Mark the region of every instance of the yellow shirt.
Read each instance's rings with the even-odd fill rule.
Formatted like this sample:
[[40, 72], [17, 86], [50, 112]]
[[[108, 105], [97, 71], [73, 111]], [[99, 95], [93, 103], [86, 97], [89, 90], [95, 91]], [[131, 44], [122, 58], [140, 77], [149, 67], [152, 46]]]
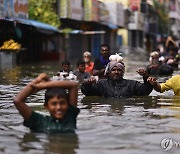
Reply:
[[161, 92], [168, 91], [166, 90], [171, 90], [172, 89], [173, 90], [175, 95], [180, 96], [180, 75], [176, 75], [174, 76], [168, 80], [164, 83], [161, 84]]

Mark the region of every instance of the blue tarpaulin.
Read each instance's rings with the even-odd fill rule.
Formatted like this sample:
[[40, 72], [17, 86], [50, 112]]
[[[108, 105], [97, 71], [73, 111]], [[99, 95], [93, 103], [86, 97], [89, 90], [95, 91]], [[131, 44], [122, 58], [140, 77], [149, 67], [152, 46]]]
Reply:
[[0, 21], [10, 21], [22, 24], [28, 25], [36, 28], [41, 31], [41, 30], [45, 31], [54, 32], [60, 33], [60, 31], [55, 27], [48, 24], [33, 20], [20, 18], [0, 18]]

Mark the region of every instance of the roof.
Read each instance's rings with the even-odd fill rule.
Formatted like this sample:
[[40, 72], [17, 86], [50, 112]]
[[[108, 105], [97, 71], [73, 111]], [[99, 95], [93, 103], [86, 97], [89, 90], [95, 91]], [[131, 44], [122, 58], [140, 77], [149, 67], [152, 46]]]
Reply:
[[46, 33], [50, 33], [54, 32], [59, 33], [61, 32], [55, 27], [45, 23], [34, 20], [29, 19], [17, 18], [11, 17], [13, 18], [0, 18], [0, 22], [2, 20], [6, 21], [15, 22], [22, 24], [27, 25], [34, 27], [41, 32]]
[[67, 28], [68, 28], [83, 30], [82, 28], [83, 28], [87, 31], [96, 30], [107, 29], [107, 28], [111, 30], [116, 30], [120, 27], [111, 23], [106, 22], [102, 22], [88, 21], [83, 21], [85, 20], [80, 21], [66, 18], [60, 18], [61, 24], [60, 28], [61, 27], [62, 29]]

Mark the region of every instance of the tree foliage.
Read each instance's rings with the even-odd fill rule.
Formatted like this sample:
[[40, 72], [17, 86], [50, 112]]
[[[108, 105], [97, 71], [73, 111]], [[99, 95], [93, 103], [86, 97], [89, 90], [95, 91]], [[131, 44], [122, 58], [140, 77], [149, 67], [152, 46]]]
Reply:
[[54, 0], [28, 0], [29, 12], [29, 18], [35, 20], [49, 24], [53, 26], [58, 27], [60, 26], [60, 21], [57, 14], [53, 8], [53, 4], [54, 5], [56, 1]]
[[164, 34], [168, 34], [169, 24], [169, 17], [167, 9], [164, 3], [160, 3], [156, 0], [153, 0], [153, 3], [154, 7], [157, 11], [159, 15], [159, 33]]

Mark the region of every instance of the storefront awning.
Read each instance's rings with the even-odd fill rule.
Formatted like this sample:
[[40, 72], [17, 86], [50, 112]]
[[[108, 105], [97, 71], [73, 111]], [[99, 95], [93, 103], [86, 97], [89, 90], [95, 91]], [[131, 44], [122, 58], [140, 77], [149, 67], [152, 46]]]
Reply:
[[55, 33], [53, 32], [57, 33], [60, 33], [60, 31], [55, 27], [48, 24], [43, 23], [38, 21], [28, 19], [18, 18], [0, 18], [0, 21], [7, 21], [14, 22], [22, 24], [27, 25], [34, 27], [39, 31], [43, 33]]
[[87, 31], [102, 30], [117, 30], [119, 27], [118, 26], [111, 23], [103, 22], [86, 21], [80, 21], [66, 18], [62, 18], [60, 19], [61, 23], [61, 27], [62, 29], [67, 28], [77, 29]]

